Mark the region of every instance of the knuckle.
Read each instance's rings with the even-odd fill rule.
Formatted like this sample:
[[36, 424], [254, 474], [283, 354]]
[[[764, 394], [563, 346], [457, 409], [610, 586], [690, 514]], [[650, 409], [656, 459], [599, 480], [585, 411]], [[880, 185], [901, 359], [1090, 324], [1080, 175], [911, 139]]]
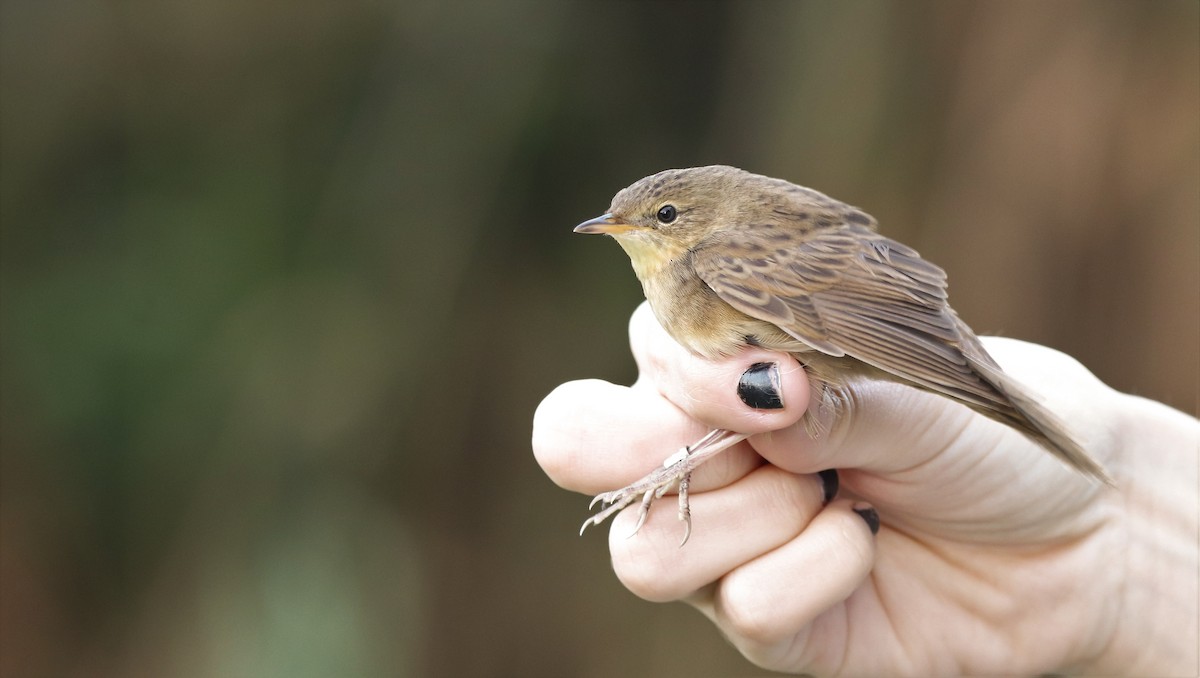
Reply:
[[667, 602], [681, 597], [671, 586], [670, 573], [661, 559], [655, 557], [650, 549], [612, 548], [612, 564], [617, 577], [628, 590], [638, 597], [651, 602]]
[[751, 576], [746, 576], [736, 569], [721, 582], [717, 599], [718, 612], [723, 618], [729, 632], [744, 641], [755, 645], [766, 646], [779, 642], [789, 634], [782, 628], [769, 598], [764, 594], [772, 589], [763, 586]]
[[769, 510], [771, 516], [778, 516], [780, 520], [797, 525], [797, 530], [807, 524], [821, 508], [823, 497], [823, 486], [820, 479], [814, 476], [794, 474], [772, 466], [765, 466], [761, 472], [765, 481], [760, 488], [761, 495], [758, 504]]

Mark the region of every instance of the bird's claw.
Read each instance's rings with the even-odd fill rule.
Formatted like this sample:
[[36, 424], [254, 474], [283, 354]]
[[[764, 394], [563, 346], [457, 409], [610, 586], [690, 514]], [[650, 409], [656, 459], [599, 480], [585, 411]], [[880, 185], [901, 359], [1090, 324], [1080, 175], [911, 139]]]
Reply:
[[709, 433], [694, 445], [682, 448], [666, 460], [662, 465], [640, 480], [624, 488], [596, 495], [589, 505], [589, 510], [600, 503], [604, 508], [584, 522], [580, 530], [581, 536], [588, 526], [598, 525], [614, 514], [641, 498], [637, 521], [630, 537], [635, 536], [647, 520], [649, 510], [654, 501], [665, 495], [670, 489], [678, 484], [679, 506], [678, 518], [686, 526], [680, 548], [689, 540], [692, 529], [688, 493], [692, 471], [711, 457], [745, 439], [746, 435], [718, 429]]
[[685, 523], [685, 533], [679, 545], [680, 549], [685, 545], [690, 537], [692, 527], [688, 492], [691, 474], [688, 471], [679, 481], [678, 501], [679, 501], [678, 519]]
[[604, 508], [584, 522], [580, 531], [581, 535], [589, 526], [598, 525], [614, 514], [628, 506], [641, 497], [637, 521], [629, 537], [635, 536], [646, 522], [651, 504], [663, 496], [678, 483], [679, 489], [679, 519], [685, 523], [685, 534], [681, 546], [689, 539], [691, 530], [690, 509], [688, 505], [687, 485], [692, 471], [687, 463], [688, 457], [686, 453], [677, 454], [668, 459], [668, 464], [660, 467], [644, 478], [625, 488], [599, 494], [594, 497], [589, 505], [589, 509], [600, 503]]

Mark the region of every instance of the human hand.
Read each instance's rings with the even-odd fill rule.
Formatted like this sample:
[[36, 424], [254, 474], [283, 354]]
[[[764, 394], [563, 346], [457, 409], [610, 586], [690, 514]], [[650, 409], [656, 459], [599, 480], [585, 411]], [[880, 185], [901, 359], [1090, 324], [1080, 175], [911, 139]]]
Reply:
[[[703, 361], [673, 343], [643, 304], [631, 321], [631, 343], [641, 376], [629, 389], [593, 380], [566, 383], [545, 399], [535, 416], [534, 451], [548, 476], [565, 488], [591, 494], [630, 482], [713, 427], [757, 434], [696, 471], [690, 487], [694, 532], [686, 547], [679, 548], [680, 525], [673, 510], [656, 505], [636, 538], [629, 539], [637, 509], [624, 511], [614, 519], [609, 541], [617, 576], [635, 594], [652, 601], [684, 600], [707, 615], [749, 660], [766, 668], [822, 674], [891, 675], [1021, 674], [1074, 669], [1127, 671], [1188, 655], [1176, 642], [1150, 657], [1126, 619], [1135, 554], [1148, 554], [1146, 542], [1131, 530], [1163, 515], [1162, 503], [1136, 500], [1145, 474], [1132, 475], [1131, 449], [1146, 446], [1147, 420], [1154, 449], [1178, 450], [1196, 437], [1195, 421], [1160, 406], [1114, 392], [1069, 357], [1042, 347], [1010, 340], [987, 339], [987, 348], [1006, 370], [1041, 395], [1117, 478], [1119, 490], [1108, 489], [1069, 470], [1025, 436], [943, 398], [891, 383], [866, 381], [851, 385], [849, 401], [827, 436], [813, 440], [797, 422], [810, 401], [805, 373], [790, 356], [751, 348], [722, 362]], [[783, 409], [750, 409], [735, 394], [740, 374], [755, 362], [779, 363]], [[1186, 471], [1195, 479], [1195, 462], [1156, 464], [1155, 469], [1184, 469], [1158, 479], [1186, 499]], [[838, 468], [841, 496], [827, 505], [817, 471]], [[1179, 596], [1188, 596], [1186, 551], [1169, 575]], [[878, 536], [868, 527], [871, 506], [882, 520]], [[1150, 595], [1138, 610], [1161, 610]], [[1172, 535], [1187, 534], [1186, 519]]]

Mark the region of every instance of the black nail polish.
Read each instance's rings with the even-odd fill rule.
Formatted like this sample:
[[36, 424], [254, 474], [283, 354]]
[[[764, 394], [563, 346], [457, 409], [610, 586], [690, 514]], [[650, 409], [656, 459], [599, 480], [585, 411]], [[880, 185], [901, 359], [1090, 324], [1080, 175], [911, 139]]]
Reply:
[[777, 363], [755, 363], [743, 373], [738, 382], [737, 393], [740, 399], [747, 405], [756, 409], [780, 409], [784, 407], [780, 391], [781, 380]]
[[877, 534], [880, 528], [880, 518], [876, 509], [866, 504], [853, 506], [852, 510], [861, 517], [867, 524], [873, 534]]
[[826, 469], [818, 473], [823, 486], [823, 505], [828, 505], [837, 494], [839, 487], [839, 477], [836, 469]]

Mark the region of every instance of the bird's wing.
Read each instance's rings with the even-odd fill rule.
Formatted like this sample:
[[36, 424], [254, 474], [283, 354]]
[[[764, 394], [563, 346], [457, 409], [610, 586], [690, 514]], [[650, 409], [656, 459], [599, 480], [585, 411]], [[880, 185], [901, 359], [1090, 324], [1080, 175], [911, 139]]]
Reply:
[[[947, 304], [945, 272], [923, 259], [914, 250], [855, 222], [833, 228], [800, 233], [779, 226], [721, 233], [718, 240], [700, 244], [691, 254], [695, 272], [725, 301], [747, 315], [771, 323], [819, 351], [834, 356], [847, 355], [921, 386], [970, 402], [992, 406], [1004, 398], [972, 368], [971, 363], [978, 361], [975, 338]], [[984, 351], [981, 358], [991, 363]]]

